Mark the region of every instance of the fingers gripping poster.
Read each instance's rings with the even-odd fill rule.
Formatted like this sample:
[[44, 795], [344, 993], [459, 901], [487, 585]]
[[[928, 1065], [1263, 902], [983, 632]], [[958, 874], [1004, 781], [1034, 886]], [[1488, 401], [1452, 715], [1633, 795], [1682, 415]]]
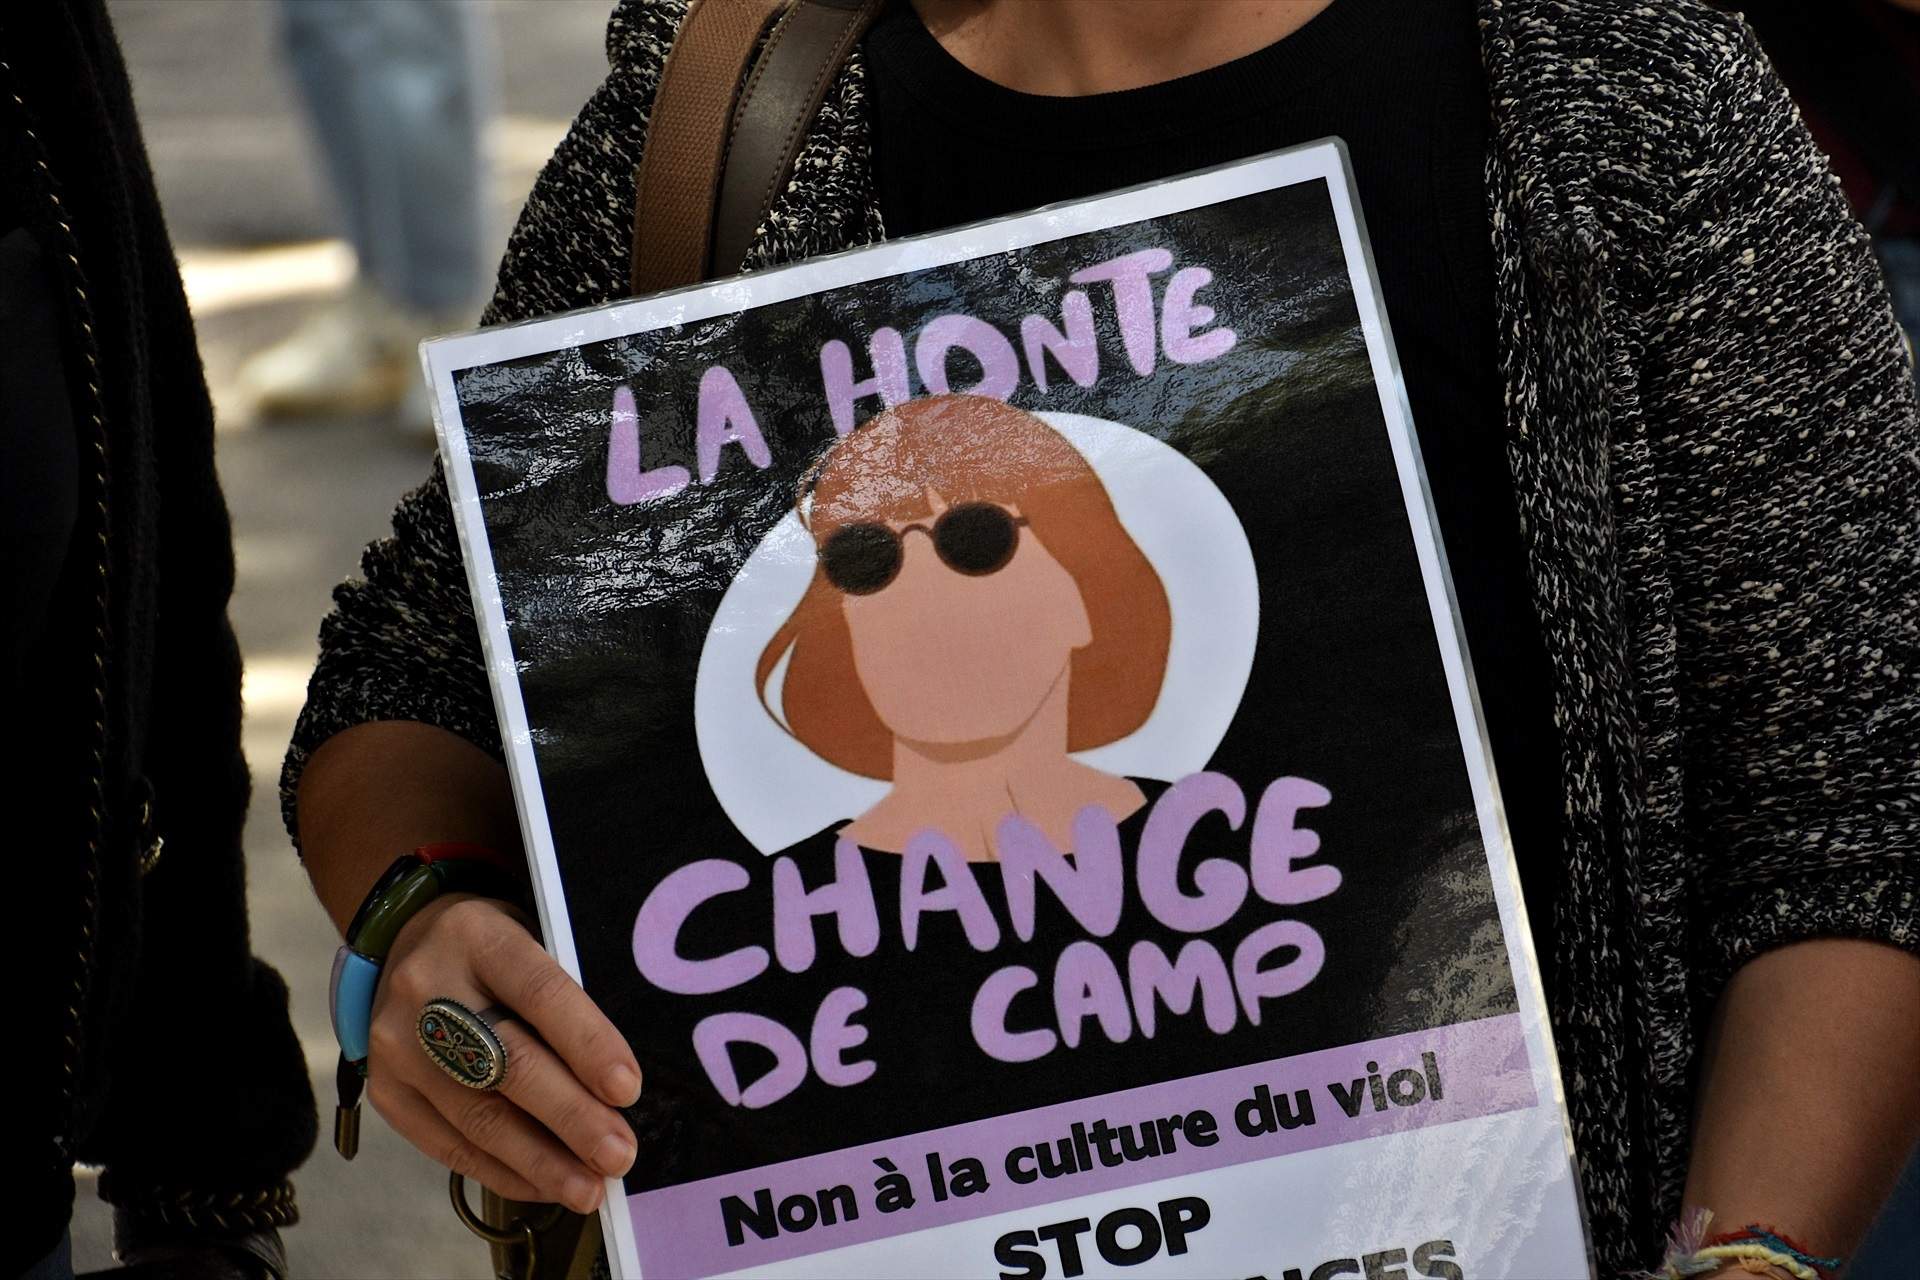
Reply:
[[1557, 1082], [1493, 781], [1394, 362], [1340, 148], [1331, 142], [1129, 192], [596, 310], [427, 344], [444, 450], [548, 943], [631, 1042], [646, 1079], [631, 1121], [641, 1154], [604, 1211], [610, 1257], [619, 1276], [1258, 1276], [1289, 1280], [1582, 1275], [1588, 1269]]

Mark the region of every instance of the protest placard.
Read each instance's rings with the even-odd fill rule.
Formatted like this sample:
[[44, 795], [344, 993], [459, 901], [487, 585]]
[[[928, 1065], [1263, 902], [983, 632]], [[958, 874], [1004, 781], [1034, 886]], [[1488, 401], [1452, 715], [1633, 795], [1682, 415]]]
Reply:
[[642, 1153], [605, 1213], [617, 1276], [1256, 1275], [1293, 1279], [1581, 1275], [1588, 1267], [1558, 1083], [1483, 728], [1352, 185], [1338, 144], [1323, 143], [1132, 191], [621, 304], [427, 344], [442, 441], [548, 943], [632, 1042], [647, 1078], [633, 1121]]

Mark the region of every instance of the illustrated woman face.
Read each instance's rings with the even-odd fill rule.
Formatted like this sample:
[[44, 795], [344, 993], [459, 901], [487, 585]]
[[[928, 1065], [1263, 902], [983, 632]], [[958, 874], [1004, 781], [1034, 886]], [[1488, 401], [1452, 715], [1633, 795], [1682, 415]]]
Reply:
[[[876, 591], [845, 593], [843, 606], [859, 681], [878, 718], [898, 738], [915, 744], [946, 745], [989, 742], [1014, 736], [1067, 681], [1072, 654], [1092, 641], [1087, 612], [1076, 580], [1019, 519], [1017, 510], [989, 503], [949, 504], [939, 493], [927, 493], [928, 521], [889, 521], [885, 528], [897, 541], [894, 576]], [[855, 526], [837, 535], [844, 542], [866, 540], [878, 544], [869, 558], [884, 560], [890, 552], [872, 526]], [[831, 575], [834, 545], [823, 548]]]
[[754, 679], [770, 714], [824, 760], [867, 778], [892, 779], [896, 748], [992, 744], [1020, 733], [1053, 698], [1065, 703], [1063, 752], [1080, 751], [1122, 738], [1143, 724], [1159, 695], [1172, 624], [1160, 578], [1121, 523], [1096, 472], [1067, 440], [1039, 417], [998, 401], [970, 395], [942, 395], [896, 404], [833, 445], [803, 493], [800, 508], [819, 561], [807, 592], [761, 654]]

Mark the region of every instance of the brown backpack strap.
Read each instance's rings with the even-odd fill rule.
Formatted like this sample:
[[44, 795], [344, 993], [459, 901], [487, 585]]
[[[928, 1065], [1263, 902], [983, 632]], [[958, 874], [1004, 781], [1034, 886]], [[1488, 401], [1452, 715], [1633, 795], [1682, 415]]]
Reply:
[[630, 275], [631, 292], [640, 295], [695, 282], [707, 276], [714, 208], [737, 90], [761, 34], [787, 0], [693, 0], [663, 67], [650, 115], [646, 143], [637, 173]]
[[[737, 271], [765, 214], [783, 187], [810, 123], [837, 71], [886, 0], [694, 0], [662, 70], [636, 184], [630, 275], [631, 293], [640, 294], [693, 284], [720, 270]], [[783, 11], [750, 75], [746, 75], [755, 46], [770, 20]]]
[[743, 91], [736, 110], [714, 226], [712, 262], [719, 271], [737, 271], [752, 246], [755, 233], [786, 184], [810, 126], [842, 64], [884, 6], [886, 0], [797, 0], [774, 30]]

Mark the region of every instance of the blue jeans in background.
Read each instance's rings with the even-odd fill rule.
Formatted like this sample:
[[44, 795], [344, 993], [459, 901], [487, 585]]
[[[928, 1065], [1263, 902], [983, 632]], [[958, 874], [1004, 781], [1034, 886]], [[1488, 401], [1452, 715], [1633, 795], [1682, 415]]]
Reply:
[[52, 1252], [39, 1262], [30, 1267], [20, 1276], [19, 1280], [75, 1280], [71, 1259], [71, 1235], [64, 1237]]
[[472, 306], [485, 294], [487, 264], [483, 263], [488, 172], [482, 133], [492, 100], [492, 60], [475, 6], [460, 0], [280, 0], [287, 51], [317, 134], [363, 277], [391, 300], [421, 313], [440, 314]]
[[1897, 1186], [1854, 1257], [1847, 1272], [1848, 1280], [1911, 1280], [1916, 1270], [1916, 1259], [1920, 1259], [1920, 1150], [1916, 1150]]

